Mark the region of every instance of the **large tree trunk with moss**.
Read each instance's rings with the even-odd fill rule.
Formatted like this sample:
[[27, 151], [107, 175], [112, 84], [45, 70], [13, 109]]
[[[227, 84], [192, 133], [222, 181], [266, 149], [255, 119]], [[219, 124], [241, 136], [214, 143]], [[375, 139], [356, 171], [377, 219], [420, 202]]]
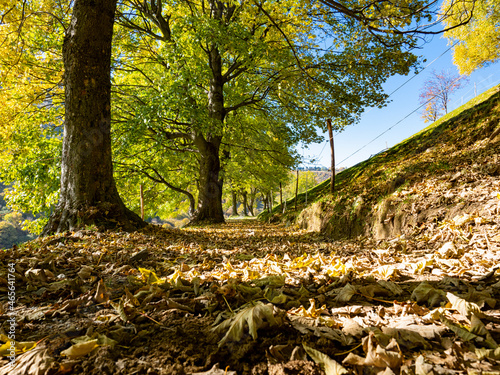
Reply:
[[65, 70], [65, 116], [62, 161], [60, 199], [43, 232], [45, 235], [57, 232], [76, 229], [89, 225], [95, 225], [99, 228], [121, 228], [125, 230], [132, 230], [147, 224], [137, 215], [125, 207], [118, 193], [113, 176], [111, 152], [110, 122], [111, 118], [110, 107], [110, 63], [113, 26], [117, 0], [75, 0], [71, 23], [64, 40], [63, 51], [63, 58]]
[[194, 225], [202, 224], [223, 223], [224, 219], [222, 204], [222, 191], [223, 181], [220, 177], [221, 166], [220, 163], [219, 152], [221, 137], [211, 137], [207, 140], [199, 136], [195, 141], [200, 154], [200, 167], [199, 186], [198, 207], [196, 212], [190, 223]]
[[208, 52], [209, 63], [212, 73], [212, 78], [210, 82], [210, 87], [208, 91], [208, 110], [210, 121], [208, 134], [205, 137], [199, 134], [195, 136], [194, 142], [199, 151], [200, 159], [199, 193], [198, 202], [198, 208], [196, 213], [190, 223], [196, 225], [206, 223], [221, 223], [225, 222], [222, 207], [222, 194], [223, 180], [220, 175], [221, 169], [221, 164], [219, 155], [222, 138], [222, 130], [225, 117], [224, 98], [223, 88], [224, 84], [222, 72], [222, 58], [218, 50], [218, 47], [214, 44]]

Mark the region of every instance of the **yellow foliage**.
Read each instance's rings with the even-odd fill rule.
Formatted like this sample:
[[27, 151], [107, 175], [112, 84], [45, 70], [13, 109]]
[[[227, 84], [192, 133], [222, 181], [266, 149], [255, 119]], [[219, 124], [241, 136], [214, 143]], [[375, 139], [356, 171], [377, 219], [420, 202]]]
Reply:
[[[446, 27], [451, 27], [465, 20], [473, 10], [473, 17], [467, 25], [455, 28], [443, 34], [448, 38], [450, 44], [457, 43], [453, 50], [453, 58], [454, 64], [458, 67], [461, 74], [470, 74], [475, 70], [488, 64], [496, 62], [500, 57], [500, 29], [498, 25], [500, 21], [500, 3], [496, 0], [477, 0], [473, 9], [473, 2], [463, 1], [455, 2], [452, 8], [453, 14], [445, 22]], [[442, 6], [443, 11], [450, 6], [452, 0], [446, 0]]]

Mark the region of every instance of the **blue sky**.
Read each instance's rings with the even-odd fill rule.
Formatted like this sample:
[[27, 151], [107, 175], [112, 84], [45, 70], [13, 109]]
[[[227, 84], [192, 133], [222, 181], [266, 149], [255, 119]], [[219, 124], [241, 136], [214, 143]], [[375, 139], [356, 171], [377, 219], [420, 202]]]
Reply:
[[[429, 66], [391, 96], [391, 102], [385, 107], [381, 109], [367, 109], [361, 118], [360, 122], [347, 128], [342, 132], [334, 134], [335, 155], [337, 167], [350, 167], [389, 147], [390, 148], [429, 125], [421, 117], [421, 110], [411, 114], [414, 110], [420, 106], [419, 99], [420, 90], [432, 71], [448, 70], [458, 75], [458, 71], [452, 62], [452, 54], [451, 50], [442, 55], [448, 48], [447, 39], [437, 35], [420, 50], [420, 54], [428, 60], [421, 67]], [[451, 111], [474, 97], [475, 93], [479, 94], [500, 83], [500, 64], [497, 63], [485, 68], [480, 69], [472, 73], [467, 84], [451, 96], [449, 111]], [[304, 156], [306, 160], [317, 159], [315, 164], [330, 168], [330, 149], [326, 132], [324, 136], [325, 142], [318, 144], [309, 145], [309, 148], [299, 148], [299, 153]], [[412, 77], [414, 72], [407, 76], [394, 76], [385, 85], [386, 93], [390, 93]], [[305, 162], [305, 166], [312, 165]]]

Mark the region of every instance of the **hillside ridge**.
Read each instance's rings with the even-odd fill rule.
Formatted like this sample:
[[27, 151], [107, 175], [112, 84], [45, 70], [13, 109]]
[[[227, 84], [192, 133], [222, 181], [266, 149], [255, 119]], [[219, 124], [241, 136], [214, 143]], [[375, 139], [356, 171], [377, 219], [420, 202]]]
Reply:
[[[493, 214], [491, 210], [499, 201], [497, 197], [500, 171], [499, 155], [500, 129], [500, 86], [496, 86], [399, 144], [338, 174], [335, 195], [329, 194], [329, 180], [308, 191], [308, 205], [304, 206], [304, 197], [299, 196], [298, 201], [302, 206], [298, 212], [291, 211], [281, 214], [281, 206], [276, 207], [273, 216], [267, 218], [273, 221], [295, 222], [302, 228], [323, 233], [334, 239], [365, 237], [373, 237], [380, 240], [414, 233], [424, 224], [438, 224], [464, 214], [476, 217]], [[287, 207], [292, 207], [291, 201]]]

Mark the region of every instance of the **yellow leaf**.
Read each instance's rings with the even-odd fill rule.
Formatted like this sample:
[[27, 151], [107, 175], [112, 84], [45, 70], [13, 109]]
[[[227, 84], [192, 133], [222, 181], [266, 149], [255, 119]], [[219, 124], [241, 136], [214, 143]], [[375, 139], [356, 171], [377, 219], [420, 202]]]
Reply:
[[65, 350], [60, 353], [65, 356], [66, 356], [70, 359], [72, 359], [80, 357], [90, 353], [91, 352], [100, 345], [98, 345], [98, 341], [97, 339], [93, 339], [88, 341], [76, 344]]
[[390, 280], [389, 279], [398, 275], [398, 270], [393, 266], [395, 265], [384, 265], [375, 269], [371, 274], [379, 275], [381, 277], [386, 280]]
[[11, 346], [11, 342], [13, 342], [15, 349], [15, 353], [18, 354], [24, 353], [36, 347], [36, 342], [18, 342], [14, 340], [10, 340], [9, 337], [4, 334], [0, 334], [0, 340], [4, 342], [0, 347], [0, 356], [6, 357], [14, 353], [10, 353]]
[[475, 314], [479, 318], [486, 316], [480, 309], [478, 305], [474, 303], [469, 302], [449, 292], [446, 295], [451, 304], [453, 309], [457, 310], [461, 315], [469, 319], [470, 319], [472, 314]]
[[139, 267], [139, 271], [140, 271], [144, 281], [148, 284], [160, 283], [160, 279], [157, 276], [154, 271], [152, 271]]

